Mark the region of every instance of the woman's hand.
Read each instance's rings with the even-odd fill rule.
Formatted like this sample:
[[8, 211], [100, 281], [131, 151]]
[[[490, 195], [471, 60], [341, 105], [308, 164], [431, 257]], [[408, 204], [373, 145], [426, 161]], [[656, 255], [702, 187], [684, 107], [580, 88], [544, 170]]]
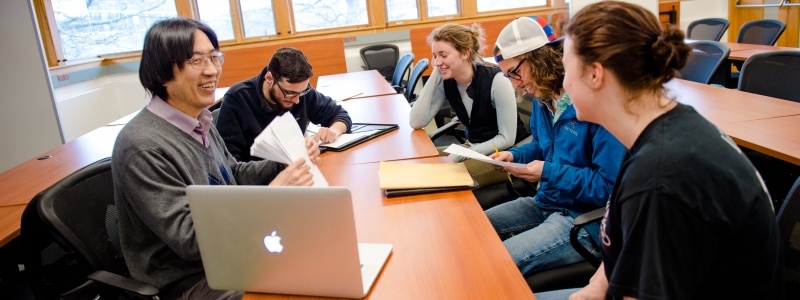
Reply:
[[[499, 161], [509, 162], [513, 161], [513, 155], [511, 152], [507, 151], [503, 151], [498, 153], [493, 153], [488, 157], [494, 160]], [[503, 170], [504, 168], [505, 167], [495, 165], [495, 169], [498, 170]]]
[[522, 168], [506, 167], [504, 169], [516, 177], [532, 182], [536, 182], [540, 181], [544, 163], [545, 162], [536, 160], [528, 164], [526, 168]]

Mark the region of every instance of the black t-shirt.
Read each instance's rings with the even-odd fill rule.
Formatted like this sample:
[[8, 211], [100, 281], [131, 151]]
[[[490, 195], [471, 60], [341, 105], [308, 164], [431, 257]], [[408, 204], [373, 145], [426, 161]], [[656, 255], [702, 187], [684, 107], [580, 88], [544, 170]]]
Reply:
[[783, 264], [779, 235], [771, 202], [759, 175], [730, 138], [698, 114], [691, 106], [679, 105], [656, 119], [645, 128], [624, 159], [601, 227], [601, 236], [606, 275], [609, 282], [608, 295], [618, 299], [629, 296], [641, 299], [768, 299], [783, 298]]

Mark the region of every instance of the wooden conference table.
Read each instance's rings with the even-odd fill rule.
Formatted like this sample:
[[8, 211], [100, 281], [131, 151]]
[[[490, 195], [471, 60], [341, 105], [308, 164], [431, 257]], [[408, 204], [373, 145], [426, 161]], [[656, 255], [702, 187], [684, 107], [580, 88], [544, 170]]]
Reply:
[[[353, 123], [367, 123], [398, 124], [398, 129], [380, 136], [369, 142], [364, 143], [342, 152], [326, 152], [321, 155], [323, 161], [328, 160], [338, 164], [353, 164], [438, 156], [438, 152], [433, 143], [424, 130], [413, 130], [409, 125], [410, 106], [404, 96], [399, 94], [356, 99], [340, 102], [341, 106], [347, 110]], [[358, 155], [353, 155], [354, 151]]]
[[[534, 299], [532, 293], [471, 192], [467, 190], [461, 191], [388, 198], [379, 187], [378, 163], [352, 165], [342, 168], [335, 163], [319, 165], [331, 185], [348, 187], [352, 193], [358, 240], [362, 242], [387, 243], [394, 244], [393, 252], [367, 297], [371, 299]], [[287, 299], [296, 297], [283, 295], [247, 293], [243, 299]], [[418, 163], [439, 163], [450, 162], [448, 157], [434, 157], [401, 162]]]
[[667, 84], [670, 93], [675, 96], [677, 101], [693, 106], [699, 113], [708, 119], [733, 139], [737, 144], [789, 162], [800, 166], [800, 137], [792, 131], [800, 127], [800, 103], [729, 89], [707, 85], [679, 79], [675, 79]]
[[[19, 218], [15, 217], [34, 196], [70, 174], [96, 161], [111, 156], [113, 145], [117, 135], [124, 126], [105, 126], [94, 130], [63, 145], [35, 157], [0, 174], [0, 190], [4, 191], [0, 199], [0, 207], [19, 206], [15, 208], [8, 208], [9, 214], [4, 214], [0, 222], [0, 247], [19, 235], [20, 225]], [[369, 122], [398, 123], [399, 129], [361, 145], [340, 153], [323, 153], [323, 161], [327, 160], [341, 164], [349, 164], [414, 158], [439, 155], [424, 130], [411, 130], [408, 124], [408, 104], [401, 95], [384, 98], [364, 99], [345, 104], [353, 111], [354, 120]], [[349, 155], [357, 151], [358, 155]], [[421, 147], [411, 147], [417, 144]], [[38, 160], [42, 157], [47, 159]]]
[[800, 127], [800, 115], [787, 116], [765, 119], [738, 122], [726, 125], [723, 130], [732, 137], [737, 144], [782, 160], [792, 163], [796, 165], [800, 165], [800, 135], [798, 135], [796, 130]]
[[315, 89], [321, 93], [332, 98], [337, 101], [349, 98], [363, 98], [386, 95], [397, 94], [394, 89], [377, 70], [361, 71], [330, 75], [324, 75], [319, 77]]
[[768, 52], [789, 50], [792, 51], [800, 51], [798, 48], [784, 47], [768, 46], [764, 46], [764, 48], [751, 49], [736, 51], [731, 51], [729, 56], [729, 60], [736, 61], [746, 61], [750, 57], [757, 54]]
[[[728, 60], [733, 61], [745, 61], [749, 57], [755, 54], [760, 53], [773, 51], [786, 50], [800, 50], [800, 49], [792, 47], [783, 47], [768, 45], [749, 44], [745, 43], [727, 42], [718, 42], [721, 44], [729, 48], [731, 52], [730, 53]], [[688, 43], [700, 41], [701, 40], [696, 40], [686, 39], [685, 42]]]
[[726, 88], [707, 85], [680, 79], [675, 79], [666, 84], [671, 96], [674, 95], [679, 102], [693, 106], [698, 112], [720, 128], [725, 129], [725, 125], [729, 123], [787, 116], [800, 114], [800, 103]]

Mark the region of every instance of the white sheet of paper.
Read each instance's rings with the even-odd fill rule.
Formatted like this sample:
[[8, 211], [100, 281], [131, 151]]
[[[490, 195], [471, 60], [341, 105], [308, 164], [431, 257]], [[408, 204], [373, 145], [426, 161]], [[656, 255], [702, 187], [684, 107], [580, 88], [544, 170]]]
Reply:
[[281, 116], [277, 117], [257, 136], [251, 149], [251, 155], [286, 164], [291, 164], [291, 162], [299, 158], [304, 158], [310, 167], [310, 172], [313, 176], [314, 186], [328, 186], [328, 183], [317, 166], [311, 162], [305, 144], [305, 139], [295, 119], [291, 113], [287, 112]]
[[526, 168], [528, 164], [515, 163], [511, 162], [497, 161], [492, 159], [487, 156], [475, 151], [456, 144], [452, 144], [446, 148], [444, 152], [461, 156], [485, 162], [495, 165], [500, 166], [516, 168]]

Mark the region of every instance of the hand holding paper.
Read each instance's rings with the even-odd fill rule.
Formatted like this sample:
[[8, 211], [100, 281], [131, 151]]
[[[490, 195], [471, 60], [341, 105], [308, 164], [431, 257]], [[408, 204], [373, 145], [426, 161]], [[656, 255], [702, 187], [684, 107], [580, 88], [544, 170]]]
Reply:
[[308, 154], [306, 146], [306, 141], [295, 119], [291, 113], [287, 112], [281, 116], [277, 117], [257, 136], [251, 149], [251, 155], [278, 162], [289, 165], [295, 160], [299, 158], [303, 158], [310, 169], [314, 182], [314, 186], [328, 186], [327, 182], [317, 166], [311, 160]]
[[504, 167], [519, 168], [525, 168], [528, 166], [525, 164], [509, 162], [494, 160], [485, 155], [482, 154], [475, 151], [456, 144], [453, 144], [444, 150], [444, 152], [461, 156], [485, 162], [495, 165]]

